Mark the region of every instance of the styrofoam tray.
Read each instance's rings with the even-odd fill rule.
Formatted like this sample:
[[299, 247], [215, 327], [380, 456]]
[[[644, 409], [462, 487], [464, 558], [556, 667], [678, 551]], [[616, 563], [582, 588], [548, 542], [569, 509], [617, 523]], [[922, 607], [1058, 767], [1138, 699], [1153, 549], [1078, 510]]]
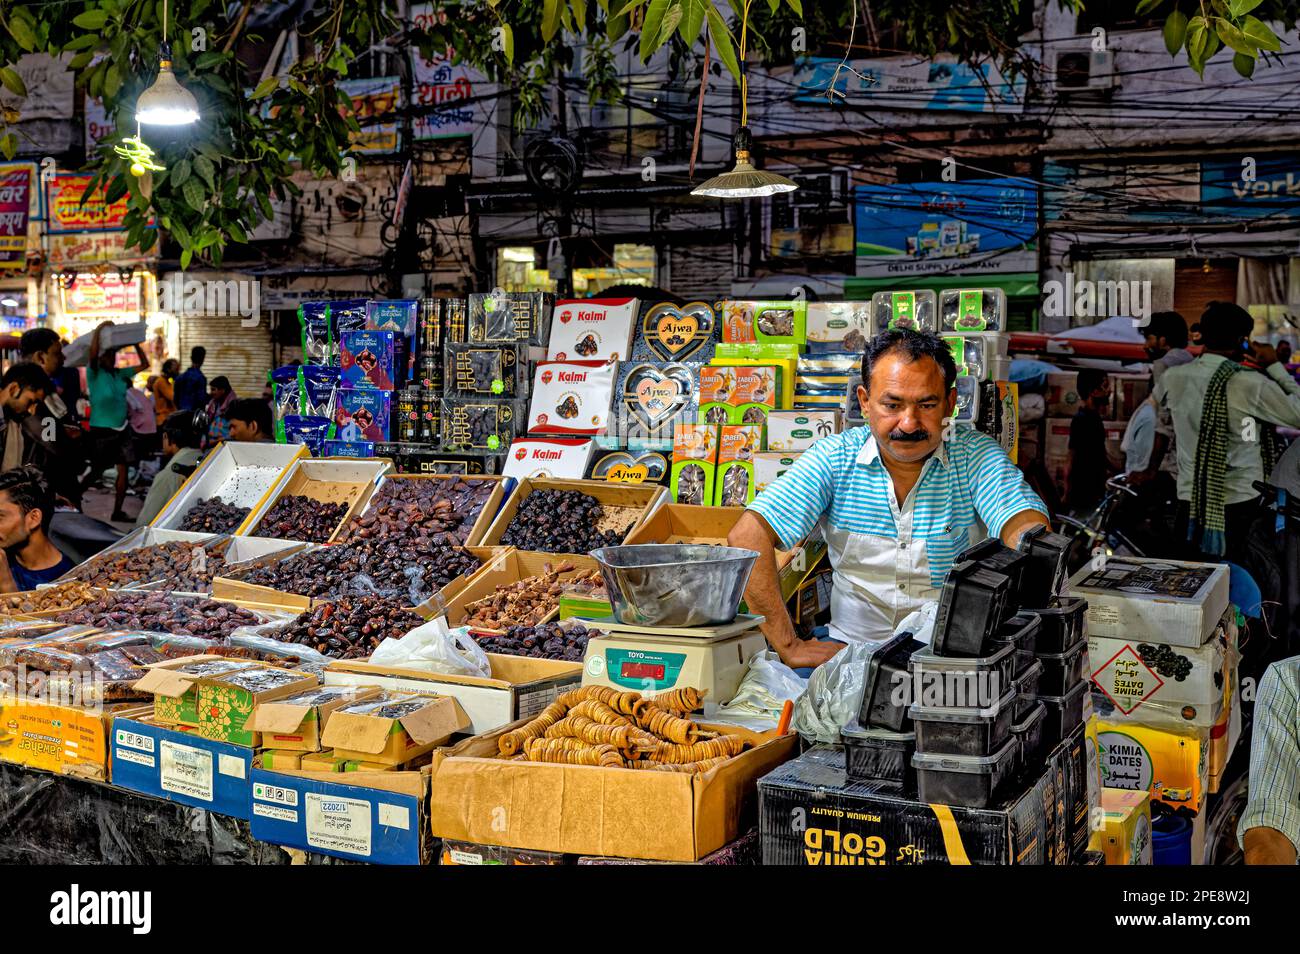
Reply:
[[151, 527], [177, 531], [188, 512], [199, 501], [218, 496], [232, 505], [253, 509], [277, 488], [286, 477], [292, 463], [308, 453], [304, 444], [290, 444], [225, 442], [209, 455], [152, 522]]

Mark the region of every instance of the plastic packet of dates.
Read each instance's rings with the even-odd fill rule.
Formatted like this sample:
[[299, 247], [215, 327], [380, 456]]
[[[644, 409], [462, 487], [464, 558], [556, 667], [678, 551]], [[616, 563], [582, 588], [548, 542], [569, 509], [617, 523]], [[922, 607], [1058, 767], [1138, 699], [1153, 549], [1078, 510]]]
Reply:
[[310, 646], [299, 643], [286, 642], [276, 639], [273, 634], [287, 625], [294, 617], [290, 616], [285, 618], [257, 626], [243, 627], [233, 632], [226, 641], [229, 646], [248, 650], [262, 657], [286, 660], [297, 660], [303, 663], [328, 664], [329, 658]]
[[467, 627], [449, 629], [441, 616], [414, 629], [401, 639], [387, 638], [372, 653], [369, 661], [377, 665], [414, 669], [431, 672], [476, 676], [491, 678], [491, 665], [484, 651], [470, 635]]

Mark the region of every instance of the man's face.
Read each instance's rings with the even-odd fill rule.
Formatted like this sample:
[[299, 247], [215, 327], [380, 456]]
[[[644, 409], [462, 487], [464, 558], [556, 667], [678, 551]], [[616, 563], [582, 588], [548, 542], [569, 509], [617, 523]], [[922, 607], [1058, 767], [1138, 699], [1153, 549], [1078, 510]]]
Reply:
[[5, 407], [12, 413], [16, 415], [27, 414], [37, 404], [43, 401], [46, 395], [42, 389], [21, 388], [17, 383], [12, 383], [5, 388], [3, 396]]
[[945, 423], [955, 409], [956, 391], [946, 387], [942, 371], [937, 362], [926, 357], [913, 362], [904, 354], [892, 352], [878, 360], [871, 369], [871, 392], [859, 385], [858, 397], [865, 417], [883, 455], [895, 461], [908, 463], [922, 460], [935, 451], [943, 438]]
[[1169, 349], [1167, 340], [1164, 337], [1151, 334], [1145, 335], [1145, 350], [1151, 360], [1157, 360], [1165, 355]]
[[257, 441], [261, 439], [261, 433], [256, 423], [232, 418], [230, 422], [230, 436], [233, 441]]
[[210, 387], [210, 398], [218, 403], [220, 403], [224, 401], [229, 392], [225, 389], [216, 387]]
[[21, 509], [11, 501], [7, 493], [0, 492], [0, 547], [8, 551], [18, 550], [25, 546], [32, 532], [40, 526], [40, 510], [33, 510], [24, 515]]
[[174, 456], [180, 449], [178, 445], [173, 442], [166, 432], [162, 432], [161, 445], [163, 452], [166, 457]]
[[1111, 393], [1111, 387], [1109, 378], [1106, 378], [1101, 385], [1093, 391], [1090, 399], [1093, 406], [1099, 409], [1105, 408], [1109, 401]]
[[36, 352], [33, 356], [33, 361], [49, 375], [53, 375], [61, 369], [64, 363], [64, 357], [62, 341], [56, 341], [47, 350]]

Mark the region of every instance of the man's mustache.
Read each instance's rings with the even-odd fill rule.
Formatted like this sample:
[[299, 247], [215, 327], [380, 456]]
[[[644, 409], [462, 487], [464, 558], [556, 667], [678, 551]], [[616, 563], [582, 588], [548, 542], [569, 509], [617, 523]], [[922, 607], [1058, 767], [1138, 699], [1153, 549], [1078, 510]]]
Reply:
[[889, 440], [899, 442], [923, 442], [928, 440], [930, 436], [928, 431], [924, 429], [920, 429], [910, 433], [897, 430], [893, 431], [889, 434]]

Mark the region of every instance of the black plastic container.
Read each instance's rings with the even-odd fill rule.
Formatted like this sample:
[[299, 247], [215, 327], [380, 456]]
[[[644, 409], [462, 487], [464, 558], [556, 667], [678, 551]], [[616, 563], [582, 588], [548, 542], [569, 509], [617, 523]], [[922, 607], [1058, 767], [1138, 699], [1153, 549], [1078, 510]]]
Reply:
[[1044, 669], [1039, 688], [1040, 692], [1047, 695], [1064, 695], [1075, 683], [1084, 678], [1088, 660], [1086, 640], [1081, 640], [1061, 653], [1037, 653], [1037, 658], [1042, 664]]
[[1021, 748], [1015, 739], [1008, 739], [994, 754], [982, 757], [966, 757], [917, 753], [912, 760], [917, 772], [919, 800], [929, 803], [972, 808], [987, 808], [994, 804], [1010, 779], [1014, 778]]
[[1015, 691], [1009, 687], [1006, 693], [994, 706], [984, 709], [970, 708], [911, 706], [910, 711], [916, 735], [917, 751], [924, 754], [981, 757], [995, 753], [1008, 738], [1014, 714]]
[[841, 733], [846, 755], [846, 773], [850, 779], [861, 781], [883, 781], [899, 785], [906, 796], [916, 792], [916, 774], [911, 762], [916, 749], [914, 732], [900, 733], [877, 729], [863, 729], [859, 724], [843, 727]]
[[1011, 729], [1012, 734], [1021, 747], [1021, 766], [1032, 771], [1042, 764], [1046, 751], [1043, 745], [1045, 724], [1047, 713], [1046, 707], [1041, 703], [1036, 702], [1027, 714], [1013, 722]]
[[875, 650], [868, 663], [863, 699], [858, 721], [859, 727], [885, 729], [895, 732], [911, 731], [908, 709], [912, 701], [909, 662], [913, 652], [924, 648], [924, 644], [904, 633], [892, 637]]
[[1086, 621], [1087, 601], [1080, 597], [1061, 597], [1049, 606], [1032, 610], [1040, 617], [1040, 626], [1037, 638], [1036, 653], [1061, 653], [1086, 637]]
[[994, 706], [1012, 686], [1016, 655], [1012, 646], [1004, 645], [994, 653], [978, 658], [939, 656], [923, 646], [913, 653], [908, 665], [915, 702], [928, 707], [977, 708]]
[[955, 563], [970, 561], [975, 562], [984, 568], [1007, 576], [1011, 581], [1004, 611], [1009, 614], [1016, 612], [1020, 604], [1023, 581], [1023, 574], [1030, 561], [1029, 555], [1007, 547], [998, 538], [990, 537], [964, 551], [956, 558]]
[[935, 654], [944, 656], [977, 657], [988, 655], [989, 640], [1006, 617], [1005, 609], [1012, 581], [1005, 575], [985, 568], [971, 561], [954, 564], [944, 583], [939, 602], [932, 644]]
[[1014, 647], [1017, 653], [1017, 662], [1014, 673], [1018, 675], [1032, 664], [1041, 624], [1037, 614], [1029, 611], [1023, 611], [1007, 619], [993, 635], [990, 641], [992, 650], [1008, 644]]
[[1069, 537], [1048, 531], [1045, 526], [1036, 526], [1024, 532], [1020, 539], [1018, 549], [1029, 557], [1022, 576], [1020, 605], [1030, 607], [1048, 606], [1061, 591], [1067, 576], [1067, 557], [1071, 541]]
[[1067, 736], [1084, 721], [1084, 707], [1088, 697], [1089, 683], [1080, 681], [1065, 694], [1060, 696], [1039, 694], [1039, 701], [1045, 706], [1046, 712], [1043, 733], [1043, 743], [1049, 750]]
[[1043, 671], [1043, 662], [1034, 660], [1032, 665], [1026, 670], [1015, 677], [1013, 682], [1016, 692], [1015, 713], [1014, 717], [1017, 721], [1037, 703], [1037, 699], [1040, 689], [1040, 682]]

